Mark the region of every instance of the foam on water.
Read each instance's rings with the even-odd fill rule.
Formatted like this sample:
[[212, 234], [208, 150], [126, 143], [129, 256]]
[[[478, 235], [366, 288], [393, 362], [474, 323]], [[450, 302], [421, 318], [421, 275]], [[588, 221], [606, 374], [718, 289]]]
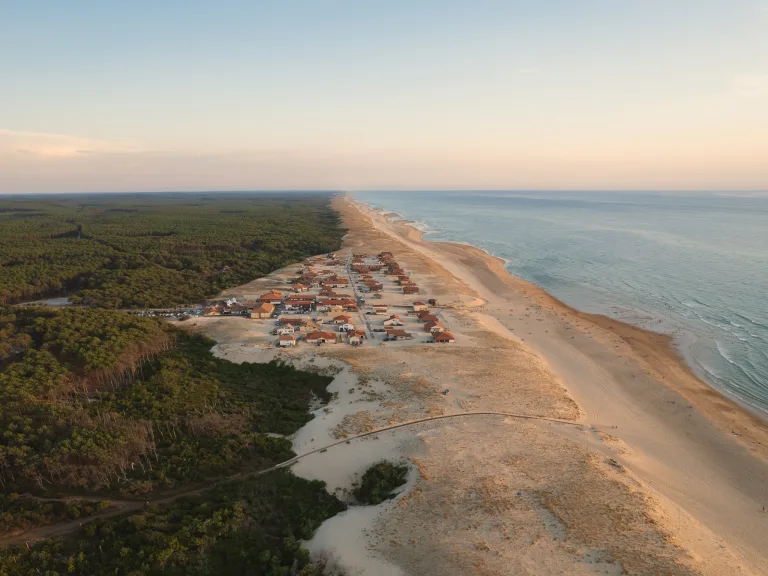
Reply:
[[354, 196], [371, 206], [397, 212], [404, 219], [418, 222], [427, 239], [470, 244], [504, 260], [509, 272], [536, 284], [577, 309], [606, 314], [642, 327], [674, 334], [681, 351], [694, 370], [713, 386], [768, 416], [768, 228], [768, 195], [702, 194], [479, 192], [420, 192], [416, 193], [364, 192]]

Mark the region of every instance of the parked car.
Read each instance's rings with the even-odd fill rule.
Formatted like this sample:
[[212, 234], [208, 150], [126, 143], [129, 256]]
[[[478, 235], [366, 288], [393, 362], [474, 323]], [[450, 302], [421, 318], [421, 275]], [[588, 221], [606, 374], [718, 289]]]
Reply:
[[367, 314], [365, 315], [376, 315], [378, 314], [374, 311], [370, 311], [365, 313]]
[[382, 328], [377, 328], [372, 330], [374, 331], [372, 332], [385, 332], [386, 330]]

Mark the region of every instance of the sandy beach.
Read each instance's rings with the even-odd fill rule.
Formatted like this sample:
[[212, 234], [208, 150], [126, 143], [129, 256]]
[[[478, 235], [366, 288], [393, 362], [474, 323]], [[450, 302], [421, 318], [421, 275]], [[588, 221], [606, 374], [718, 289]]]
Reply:
[[[441, 315], [456, 336], [456, 344], [395, 346], [372, 342], [363, 346], [300, 347], [285, 351], [254, 346], [248, 320], [200, 318], [200, 328], [219, 341], [217, 353], [233, 361], [264, 361], [277, 357], [302, 367], [334, 371], [334, 401], [315, 412], [316, 417], [292, 439], [298, 455], [346, 438], [351, 439], [301, 460], [293, 469], [298, 475], [325, 480], [330, 490], [344, 495], [367, 466], [383, 458], [407, 462], [412, 467], [408, 484], [396, 499], [375, 507], [354, 507], [324, 524], [308, 546], [312, 554], [347, 574], [768, 574], [768, 515], [761, 508], [768, 503], [768, 430], [763, 422], [700, 382], [678, 357], [668, 337], [569, 308], [536, 287], [509, 275], [500, 260], [469, 246], [424, 241], [418, 231], [340, 195], [334, 201], [348, 231], [341, 254], [391, 251], [423, 290], [423, 298], [437, 298]], [[286, 283], [295, 271], [285, 270], [228, 292], [232, 295], [249, 294]], [[408, 425], [360, 439], [355, 435], [434, 416], [449, 418]], [[535, 418], [500, 417], [499, 412]]]

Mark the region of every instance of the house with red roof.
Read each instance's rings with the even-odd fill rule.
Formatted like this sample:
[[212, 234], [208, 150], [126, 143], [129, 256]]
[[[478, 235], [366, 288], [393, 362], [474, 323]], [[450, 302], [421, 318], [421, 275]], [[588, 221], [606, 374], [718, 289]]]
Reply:
[[404, 330], [398, 329], [387, 329], [387, 335], [390, 339], [401, 340], [408, 340], [412, 339], [412, 335]]
[[262, 302], [250, 310], [249, 317], [252, 319], [263, 319], [270, 318], [274, 311], [274, 305], [268, 302]]
[[322, 331], [318, 331], [306, 334], [305, 341], [309, 344], [317, 344], [315, 345], [330, 343], [336, 343], [337, 339], [337, 335], [334, 333]]
[[278, 345], [281, 347], [296, 347], [296, 337], [292, 334], [280, 334], [278, 341]]
[[404, 323], [401, 318], [397, 315], [391, 315], [390, 317], [383, 322], [384, 326], [404, 326]]
[[260, 298], [257, 299], [261, 302], [278, 303], [282, 302], [282, 295], [279, 291], [275, 290], [271, 290], [271, 291], [258, 297]]

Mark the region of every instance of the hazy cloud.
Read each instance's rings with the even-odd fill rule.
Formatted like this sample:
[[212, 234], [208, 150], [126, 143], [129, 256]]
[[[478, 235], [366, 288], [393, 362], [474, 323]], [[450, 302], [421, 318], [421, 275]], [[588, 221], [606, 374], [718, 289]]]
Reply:
[[745, 96], [761, 96], [768, 95], [768, 73], [762, 73], [758, 74], [754, 74], [740, 75], [734, 79], [733, 84], [737, 92]]
[[85, 155], [105, 153], [134, 153], [143, 151], [142, 147], [128, 139], [95, 139], [64, 134], [42, 133], [12, 130], [0, 128], [0, 156], [18, 156], [37, 159], [59, 159], [76, 157], [80, 155]]

